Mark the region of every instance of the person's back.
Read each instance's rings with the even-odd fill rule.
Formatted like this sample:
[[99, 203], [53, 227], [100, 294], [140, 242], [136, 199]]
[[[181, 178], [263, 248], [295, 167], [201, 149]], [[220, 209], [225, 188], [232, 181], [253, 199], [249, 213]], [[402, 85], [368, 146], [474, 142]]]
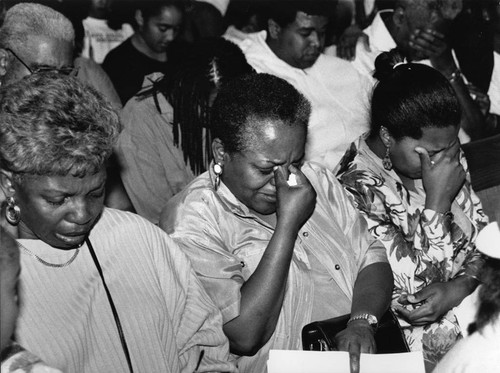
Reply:
[[348, 62], [336, 57], [323, 55], [322, 53], [330, 8], [328, 4], [322, 1], [290, 2], [290, 4], [277, 1], [270, 4], [268, 16], [268, 30], [250, 36], [239, 43], [248, 61], [256, 71], [272, 74], [286, 80], [307, 97], [312, 102], [312, 112], [305, 159], [318, 162], [330, 169], [334, 169], [350, 142], [368, 129], [368, 94], [369, 80], [358, 73]]
[[236, 45], [222, 38], [207, 38], [194, 44], [182, 64], [167, 75], [157, 77], [147, 76], [148, 86], [129, 101], [121, 113], [123, 128], [118, 144], [118, 153], [122, 166], [122, 179], [138, 213], [154, 223], [158, 223], [161, 209], [172, 196], [179, 192], [197, 175], [206, 170], [210, 157], [209, 109], [219, 87], [227, 81], [237, 76], [252, 72], [241, 51]]

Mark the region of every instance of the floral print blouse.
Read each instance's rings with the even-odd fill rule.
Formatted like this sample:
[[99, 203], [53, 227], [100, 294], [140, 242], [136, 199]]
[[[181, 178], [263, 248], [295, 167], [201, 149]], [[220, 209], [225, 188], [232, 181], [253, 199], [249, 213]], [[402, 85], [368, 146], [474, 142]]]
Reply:
[[[467, 165], [462, 155], [461, 160], [467, 176], [465, 183], [452, 204], [453, 220], [448, 216], [429, 209], [425, 209], [425, 192], [421, 180], [415, 180], [416, 191], [408, 190], [394, 170], [386, 170], [382, 164], [382, 160], [372, 152], [365, 141], [367, 133], [352, 143], [340, 163], [337, 176], [366, 220], [371, 234], [385, 245], [394, 276], [393, 304], [397, 304], [398, 297], [403, 294], [412, 294], [435, 282], [445, 282], [459, 276], [466, 275], [478, 278], [484, 258], [475, 249], [475, 240], [479, 231], [487, 222], [487, 218], [483, 212], [481, 203], [471, 187]], [[412, 350], [423, 350], [426, 362], [433, 365], [462, 337], [460, 327], [452, 309], [439, 320], [423, 327], [411, 326], [402, 319], [399, 320], [411, 349]]]

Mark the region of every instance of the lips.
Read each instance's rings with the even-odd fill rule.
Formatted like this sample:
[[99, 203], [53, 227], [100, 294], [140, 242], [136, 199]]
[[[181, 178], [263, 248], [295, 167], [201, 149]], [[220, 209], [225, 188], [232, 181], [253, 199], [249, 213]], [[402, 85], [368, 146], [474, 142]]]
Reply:
[[70, 245], [78, 244], [82, 242], [84, 240], [88, 233], [88, 231], [78, 231], [80, 232], [62, 233], [57, 233], [55, 234], [58, 239]]
[[276, 201], [276, 195], [274, 194], [268, 194], [262, 193], [262, 196], [265, 201], [271, 203], [275, 203]]

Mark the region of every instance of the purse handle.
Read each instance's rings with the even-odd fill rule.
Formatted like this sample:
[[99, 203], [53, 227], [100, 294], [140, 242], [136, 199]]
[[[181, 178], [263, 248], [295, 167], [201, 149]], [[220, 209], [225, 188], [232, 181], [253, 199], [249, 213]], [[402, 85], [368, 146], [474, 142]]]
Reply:
[[86, 243], [93, 260], [103, 283], [106, 294], [110, 305], [117, 328], [122, 347], [126, 358], [130, 373], [134, 373], [132, 366], [131, 359], [126, 341], [121, 324], [118, 314], [109, 290], [105, 281], [102, 270], [92, 245], [89, 238], [87, 236]]

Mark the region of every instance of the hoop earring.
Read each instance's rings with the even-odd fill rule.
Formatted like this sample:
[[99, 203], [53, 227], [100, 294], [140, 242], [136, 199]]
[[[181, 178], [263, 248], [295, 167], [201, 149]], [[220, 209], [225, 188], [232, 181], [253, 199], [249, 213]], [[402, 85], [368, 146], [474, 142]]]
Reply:
[[5, 212], [5, 216], [7, 221], [12, 225], [17, 225], [20, 221], [21, 216], [21, 212], [20, 208], [16, 203], [14, 198], [12, 197], [7, 197], [7, 206]]
[[219, 162], [215, 163], [214, 166], [215, 180], [215, 184], [214, 188], [216, 192], [220, 184], [220, 176], [222, 175], [223, 171], [223, 165]]
[[390, 148], [388, 147], [386, 147], [386, 152], [384, 158], [382, 159], [382, 163], [384, 168], [389, 171], [392, 170], [393, 165], [392, 164], [390, 157]]

